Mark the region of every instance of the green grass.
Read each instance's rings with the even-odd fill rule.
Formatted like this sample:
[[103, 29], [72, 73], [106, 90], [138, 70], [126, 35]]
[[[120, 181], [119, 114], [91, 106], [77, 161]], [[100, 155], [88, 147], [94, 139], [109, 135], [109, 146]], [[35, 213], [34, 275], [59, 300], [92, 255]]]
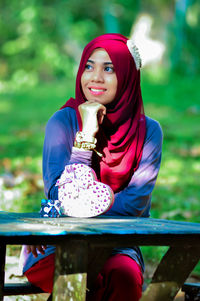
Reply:
[[[163, 129], [164, 136], [162, 162], [160, 171], [152, 199], [151, 217], [196, 222], [200, 222], [200, 191], [199, 187], [200, 169], [200, 101], [199, 93], [200, 78], [181, 77], [176, 75], [172, 75], [162, 70], [147, 70], [142, 76], [142, 88], [145, 110], [146, 114], [159, 121]], [[74, 80], [66, 82], [43, 84], [30, 90], [22, 90], [17, 92], [0, 94], [0, 117], [1, 121], [0, 134], [0, 176], [5, 178], [5, 175], [15, 180], [14, 184], [5, 183], [0, 185], [0, 194], [2, 201], [0, 206], [2, 210], [17, 211], [38, 211], [40, 207], [40, 200], [44, 197], [41, 170], [41, 160], [45, 126], [48, 119], [69, 97], [74, 95]], [[166, 248], [144, 247], [143, 251], [145, 259], [151, 262], [156, 261], [163, 253]], [[195, 273], [200, 274], [200, 267], [196, 266]]]
[[154, 80], [147, 80], [152, 77], [143, 78], [143, 91], [146, 114], [151, 116], [159, 121], [163, 129], [164, 137], [162, 163], [156, 187], [154, 191], [151, 214], [154, 217], [183, 220], [196, 222], [200, 222], [200, 208], [199, 204], [200, 196], [199, 182], [200, 170], [200, 107], [199, 90], [196, 88], [200, 86], [200, 78], [194, 78], [170, 77], [168, 76], [159, 82], [154, 83]]
[[[0, 175], [12, 177], [19, 182], [14, 188], [7, 185], [2, 187], [4, 193], [0, 207], [4, 210], [9, 209], [9, 211], [38, 211], [40, 207], [40, 200], [44, 197], [41, 170], [42, 172], [42, 148], [44, 137], [46, 122], [54, 112], [60, 108], [73, 93], [73, 82], [65, 83], [43, 84], [30, 90], [19, 91], [14, 93], [6, 93], [0, 95], [0, 117], [1, 121], [0, 134]], [[12, 199], [12, 193], [19, 196]], [[18, 194], [14, 190], [17, 189]], [[9, 205], [7, 201], [9, 199]], [[11, 196], [9, 197], [9, 192]]]

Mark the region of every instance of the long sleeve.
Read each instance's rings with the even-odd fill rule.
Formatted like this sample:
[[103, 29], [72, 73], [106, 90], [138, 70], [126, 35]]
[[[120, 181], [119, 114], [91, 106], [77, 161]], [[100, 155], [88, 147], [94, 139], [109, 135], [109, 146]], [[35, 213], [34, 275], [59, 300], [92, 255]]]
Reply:
[[75, 110], [68, 108], [64, 109], [56, 112], [49, 120], [46, 127], [45, 137], [43, 151], [43, 175], [45, 194], [47, 198], [56, 200], [58, 197], [58, 188], [59, 187], [55, 186], [57, 180], [61, 175], [64, 169], [67, 164], [78, 163], [82, 163], [91, 166], [92, 155], [92, 151], [86, 151], [77, 149], [73, 147], [75, 137], [76, 133], [79, 129], [77, 120]]
[[135, 216], [148, 217], [150, 209], [151, 203], [151, 197], [154, 186], [156, 181], [160, 166], [161, 159], [162, 145], [162, 131], [160, 126], [158, 122], [147, 117], [146, 118], [146, 122], [147, 128], [146, 137], [144, 145], [142, 157], [138, 168], [131, 178], [130, 182], [126, 188], [118, 193], [115, 194], [115, 201], [113, 207], [105, 215], [114, 215]]
[[[75, 163], [83, 163], [91, 167], [91, 161], [92, 151], [82, 151], [72, 147], [74, 142], [76, 132], [79, 130], [76, 115], [74, 110], [70, 108], [66, 108], [57, 112], [52, 116], [47, 124], [43, 153], [43, 174], [46, 198], [54, 199], [58, 199], [58, 189], [55, 185], [56, 181], [61, 175], [65, 167], [65, 165]], [[151, 204], [151, 197], [158, 173], [160, 167], [162, 147], [162, 131], [158, 122], [146, 117], [147, 131], [141, 160], [138, 168], [132, 177], [127, 187], [123, 190], [115, 194], [115, 201], [113, 207], [105, 215], [118, 215], [139, 216], [148, 217]]]
[[[68, 108], [64, 109], [56, 112], [49, 120], [46, 127], [45, 137], [43, 151], [43, 174], [45, 194], [47, 198], [54, 199], [58, 199], [58, 189], [55, 185], [56, 181], [61, 175], [65, 167], [65, 165], [75, 163], [87, 163], [89, 166], [91, 159], [91, 152], [82, 152], [73, 148], [73, 145], [76, 133], [79, 129], [77, 120], [75, 110]], [[23, 267], [23, 273], [31, 267], [40, 260], [55, 252], [55, 246], [48, 245], [44, 255], [38, 252], [38, 256], [39, 257], [35, 258], [32, 253], [27, 254], [25, 246], [22, 250], [20, 263]]]
[[71, 108], [67, 108], [56, 112], [49, 120], [47, 124], [46, 129], [43, 151], [43, 172], [44, 188], [46, 197], [52, 199], [58, 199], [58, 188], [54, 185], [62, 173], [65, 167], [65, 165], [69, 163], [70, 158], [75, 135], [78, 130], [78, 124], [75, 111]]

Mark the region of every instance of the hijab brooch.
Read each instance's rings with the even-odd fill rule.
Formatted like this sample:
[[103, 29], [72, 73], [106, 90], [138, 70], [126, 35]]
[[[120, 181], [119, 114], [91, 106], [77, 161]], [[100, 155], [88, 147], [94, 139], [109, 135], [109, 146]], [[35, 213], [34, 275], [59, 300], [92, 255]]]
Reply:
[[142, 63], [138, 48], [136, 46], [133, 41], [134, 40], [127, 40], [127, 46], [134, 60], [136, 67], [137, 71], [138, 70], [142, 67]]

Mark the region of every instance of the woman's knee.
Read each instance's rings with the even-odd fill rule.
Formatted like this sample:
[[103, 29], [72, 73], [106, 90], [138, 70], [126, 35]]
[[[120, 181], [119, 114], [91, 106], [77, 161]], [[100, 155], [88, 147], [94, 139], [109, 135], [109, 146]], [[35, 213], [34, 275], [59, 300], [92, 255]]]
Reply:
[[117, 255], [110, 257], [106, 264], [105, 265], [105, 272], [109, 273], [111, 278], [121, 283], [121, 284], [124, 282], [126, 286], [127, 285], [137, 286], [142, 287], [143, 281], [143, 277], [140, 266], [133, 259], [126, 255], [121, 254], [117, 254]]
[[131, 258], [126, 255], [121, 254], [117, 254], [109, 258], [104, 265], [103, 269], [99, 274], [96, 281], [95, 285], [87, 296], [87, 300], [98, 301], [106, 300], [107, 301], [120, 301], [124, 300], [129, 301], [137, 301], [141, 298], [142, 292], [143, 277], [140, 266]]

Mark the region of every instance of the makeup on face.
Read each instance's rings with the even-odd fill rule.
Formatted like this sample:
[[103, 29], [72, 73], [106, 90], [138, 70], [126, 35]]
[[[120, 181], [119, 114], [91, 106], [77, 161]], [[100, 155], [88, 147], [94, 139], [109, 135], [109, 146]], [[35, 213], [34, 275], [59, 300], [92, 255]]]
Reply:
[[94, 51], [89, 58], [86, 64], [85, 69], [83, 73], [81, 78], [81, 82], [82, 90], [85, 96], [88, 101], [93, 101], [98, 102], [104, 105], [111, 103], [115, 98], [116, 93], [117, 89], [117, 77], [111, 60], [107, 52], [103, 48], [99, 48], [94, 50]]

